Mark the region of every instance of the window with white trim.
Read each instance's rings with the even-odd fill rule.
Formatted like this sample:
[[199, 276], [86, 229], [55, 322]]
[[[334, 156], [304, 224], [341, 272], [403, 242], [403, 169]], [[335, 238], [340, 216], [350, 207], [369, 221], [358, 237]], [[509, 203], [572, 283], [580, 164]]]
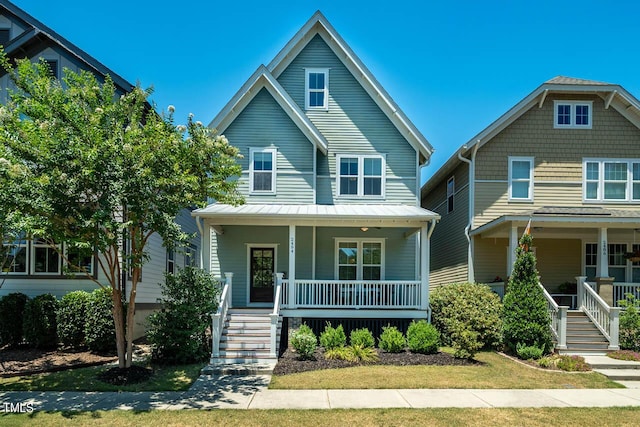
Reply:
[[198, 267], [199, 261], [199, 256], [198, 247], [191, 243], [185, 247], [184, 262], [184, 267], [189, 266]]
[[508, 176], [508, 183], [509, 201], [533, 201], [533, 157], [509, 157]]
[[554, 128], [567, 128], [588, 129], [592, 128], [592, 101], [570, 101], [556, 100], [554, 103]]
[[583, 197], [585, 201], [640, 202], [640, 159], [583, 159]]
[[166, 271], [166, 272], [170, 274], [176, 273], [175, 272], [175, 253], [173, 249], [167, 249]]
[[305, 71], [305, 109], [319, 109], [328, 110], [329, 68], [307, 68]]
[[29, 254], [28, 241], [25, 239], [20, 239], [12, 243], [4, 244], [3, 249], [2, 257], [1, 261], [3, 262], [2, 268], [2, 272], [13, 274], [26, 274], [30, 271], [28, 267], [29, 265]]
[[608, 244], [608, 261], [609, 277], [613, 277], [615, 282], [626, 282], [627, 268], [627, 261], [625, 255], [627, 251], [627, 245], [614, 243], [615, 244]]
[[65, 243], [64, 245], [56, 244], [41, 238], [30, 240], [20, 238], [13, 242], [2, 244], [3, 251], [0, 260], [2, 264], [2, 272], [13, 275], [64, 275], [69, 274], [82, 275], [86, 274], [94, 275], [94, 262], [95, 254], [94, 250], [83, 245], [74, 245]]
[[336, 280], [384, 280], [384, 240], [370, 239], [345, 239], [336, 241]]
[[277, 148], [252, 148], [250, 151], [250, 187], [251, 193], [266, 194], [275, 194], [276, 190], [276, 170]]
[[88, 247], [82, 246], [74, 246], [65, 243], [64, 247], [66, 260], [65, 268], [69, 273], [78, 274], [86, 274], [93, 275], [94, 271], [94, 250]]
[[37, 238], [32, 243], [32, 254], [31, 254], [33, 261], [31, 273], [35, 275], [57, 275], [61, 274], [61, 258], [58, 252], [60, 250], [60, 246], [52, 247], [50, 243], [43, 239]]
[[597, 243], [587, 243], [585, 246], [585, 276], [587, 276], [587, 281], [594, 280], [596, 276], [597, 267], [598, 247]]
[[377, 198], [384, 197], [385, 172], [385, 166], [384, 157], [377, 155], [339, 155], [336, 160], [338, 173], [337, 188], [338, 196], [368, 197]]
[[455, 184], [455, 177], [453, 176], [448, 179], [447, 184], [447, 212], [449, 213], [453, 211], [454, 210], [454, 206]]

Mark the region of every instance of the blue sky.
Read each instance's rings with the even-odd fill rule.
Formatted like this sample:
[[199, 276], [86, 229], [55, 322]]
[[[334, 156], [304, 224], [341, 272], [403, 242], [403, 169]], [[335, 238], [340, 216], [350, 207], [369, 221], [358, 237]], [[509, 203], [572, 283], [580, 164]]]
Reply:
[[198, 120], [208, 124], [260, 64], [267, 64], [316, 10], [320, 9], [436, 150], [426, 174], [431, 175], [462, 145], [545, 81], [558, 75], [590, 79], [620, 84], [638, 98], [640, 94], [638, 24], [640, 1], [493, 1], [429, 1], [349, 0], [243, 1], [192, 0], [185, 2], [158, 0], [112, 0], [108, 1], [64, 0], [57, 2], [14, 0], [16, 4], [131, 82], [154, 87], [153, 99], [160, 109], [174, 104], [178, 121], [192, 112]]

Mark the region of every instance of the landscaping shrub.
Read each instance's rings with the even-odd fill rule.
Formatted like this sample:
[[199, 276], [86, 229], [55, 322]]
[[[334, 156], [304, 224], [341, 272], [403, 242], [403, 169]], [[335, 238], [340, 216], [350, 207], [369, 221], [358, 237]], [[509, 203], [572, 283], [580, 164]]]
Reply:
[[90, 299], [90, 294], [85, 291], [75, 291], [67, 294], [62, 297], [58, 304], [57, 317], [57, 332], [59, 343], [64, 346], [69, 347], [78, 348], [84, 345], [85, 341], [84, 326], [88, 304]]
[[539, 359], [543, 356], [544, 352], [544, 348], [537, 345], [526, 345], [523, 343], [518, 343], [516, 346], [516, 351], [519, 358], [526, 360]]
[[621, 349], [640, 351], [640, 311], [639, 313], [640, 300], [636, 299], [633, 294], [628, 293], [625, 300], [619, 301], [619, 306], [625, 308], [620, 312], [619, 325], [619, 344]]
[[359, 346], [365, 348], [373, 348], [375, 345], [375, 341], [373, 336], [371, 332], [366, 328], [360, 329], [355, 329], [351, 331], [350, 336], [350, 344], [353, 346]]
[[292, 332], [290, 342], [293, 348], [294, 348], [300, 359], [311, 359], [317, 347], [317, 338], [311, 329], [304, 323], [299, 329]]
[[336, 328], [332, 327], [330, 322], [327, 322], [325, 329], [320, 336], [320, 343], [322, 347], [326, 350], [330, 350], [335, 348], [344, 347], [346, 344], [346, 336], [342, 325], [340, 325]]
[[385, 351], [392, 353], [398, 353], [404, 351], [406, 344], [406, 340], [403, 334], [399, 331], [397, 327], [393, 326], [388, 326], [386, 327], [382, 327], [383, 331], [379, 338], [379, 348]]
[[538, 283], [538, 275], [535, 257], [531, 250], [532, 244], [531, 234], [524, 234], [520, 240], [520, 245], [516, 250], [517, 257], [503, 302], [503, 330], [504, 342], [510, 351], [515, 352], [518, 344], [525, 346], [535, 346], [541, 348], [544, 354], [550, 352], [553, 348], [550, 329], [551, 320], [547, 308], [547, 303], [542, 290]]
[[409, 349], [413, 352], [418, 353], [430, 354], [437, 353], [440, 342], [439, 333], [435, 327], [431, 324], [426, 322], [426, 320], [421, 320], [417, 322], [413, 321], [409, 326], [407, 332], [407, 341]]
[[0, 346], [8, 344], [12, 346], [20, 344], [23, 340], [23, 327], [24, 309], [29, 298], [25, 294], [19, 293], [11, 293], [0, 298]]
[[590, 371], [591, 369], [582, 356], [575, 356], [561, 355], [556, 365], [559, 368], [563, 370], [572, 372], [577, 371]]
[[148, 334], [148, 338], [152, 345], [152, 358], [157, 361], [181, 364], [202, 361], [208, 358], [211, 348], [211, 341], [207, 333], [211, 320], [210, 314], [217, 310], [219, 289], [212, 276], [202, 269], [188, 266], [180, 270], [175, 274], [165, 274], [165, 283], [162, 287], [162, 310], [149, 316], [150, 328]]
[[85, 342], [87, 346], [91, 351], [102, 353], [115, 351], [116, 347], [115, 332], [115, 328], [112, 311], [113, 305], [110, 288], [101, 288], [93, 291], [89, 296], [84, 325]]
[[23, 331], [25, 340], [31, 345], [37, 348], [52, 348], [56, 347], [57, 341], [57, 330], [56, 313], [58, 302], [54, 296], [50, 294], [43, 294], [35, 297], [27, 302], [24, 312]]
[[459, 283], [438, 287], [430, 294], [430, 304], [432, 311], [432, 322], [441, 334], [443, 343], [454, 348], [454, 357], [465, 358], [472, 358], [480, 348], [496, 348], [501, 343], [502, 329], [502, 304], [498, 295], [485, 285], [466, 283]]

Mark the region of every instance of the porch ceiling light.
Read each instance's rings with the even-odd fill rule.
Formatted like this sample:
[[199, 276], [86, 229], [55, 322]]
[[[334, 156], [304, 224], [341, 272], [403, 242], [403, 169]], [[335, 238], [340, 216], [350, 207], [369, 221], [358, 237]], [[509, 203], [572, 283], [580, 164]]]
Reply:
[[362, 227], [359, 229], [363, 232], [369, 231], [368, 230], [369, 228], [367, 227]]

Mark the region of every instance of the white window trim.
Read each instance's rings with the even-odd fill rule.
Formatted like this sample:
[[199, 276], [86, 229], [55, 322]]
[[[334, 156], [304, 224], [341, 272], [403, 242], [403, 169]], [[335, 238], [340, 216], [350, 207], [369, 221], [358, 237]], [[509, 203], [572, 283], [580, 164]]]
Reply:
[[385, 255], [385, 239], [375, 238], [340, 238], [335, 240], [335, 249], [334, 272], [335, 280], [339, 280], [339, 247], [340, 243], [357, 243], [357, 249], [356, 274], [356, 280], [362, 280], [363, 262], [363, 243], [379, 243], [381, 246], [381, 262], [380, 281], [385, 281], [385, 266], [386, 262]]
[[26, 260], [25, 271], [20, 271], [16, 272], [11, 270], [12, 264], [5, 267], [9, 270], [7, 271], [2, 271], [2, 274], [14, 275], [18, 275], [25, 276], [30, 274], [31, 268], [31, 257], [30, 240], [24, 240], [25, 243], [6, 243], [2, 245], [8, 248], [25, 248]]
[[[328, 110], [329, 106], [329, 68], [305, 68], [305, 110]], [[309, 87], [309, 73], [320, 73], [324, 74], [324, 78], [325, 86], [323, 91], [324, 93], [324, 104], [321, 106], [310, 106], [310, 92], [312, 91]], [[312, 90], [318, 92], [321, 90]]]
[[[69, 270], [67, 274], [76, 275], [76, 276], [81, 275], [85, 275], [85, 271], [80, 271], [72, 270], [71, 267], [68, 267], [69, 263], [63, 259], [62, 262], [64, 268]], [[96, 260], [95, 255], [92, 251], [91, 257], [92, 257], [91, 265], [91, 269], [87, 273], [91, 276], [95, 275], [94, 274]], [[69, 248], [66, 242], [63, 246], [65, 259], [68, 259], [68, 250]], [[63, 270], [62, 274], [66, 273]]]
[[172, 249], [167, 249], [166, 252], [166, 272], [169, 273], [176, 273], [176, 262], [175, 251]]
[[[583, 158], [582, 167], [582, 194], [583, 202], [588, 203], [626, 204], [629, 203], [640, 203], [640, 199], [633, 199], [633, 183], [638, 181], [633, 181], [633, 163], [640, 163], [640, 159], [610, 158]], [[624, 199], [604, 199], [604, 185], [605, 181], [604, 174], [604, 168], [606, 163], [627, 163], [627, 172], [626, 191]], [[587, 163], [598, 163], [597, 195], [595, 199], [587, 199], [587, 182], [596, 182], [592, 180], [587, 181]]]
[[[381, 200], [385, 199], [386, 181], [386, 158], [384, 155], [376, 154], [369, 155], [355, 154], [338, 154], [336, 157], [336, 197], [343, 199], [370, 199]], [[357, 194], [341, 194], [340, 189], [340, 178], [343, 176], [340, 174], [341, 158], [358, 158], [358, 189]], [[369, 158], [381, 159], [381, 195], [364, 195], [364, 159]]]
[[[553, 116], [554, 124], [554, 128], [559, 129], [592, 129], [593, 111], [593, 101], [581, 101], [559, 100], [554, 100], [554, 111]], [[589, 106], [588, 125], [576, 125], [576, 106]], [[559, 124], [557, 119], [558, 115], [558, 105], [568, 105], [571, 107], [570, 118], [570, 124]]]
[[[534, 193], [533, 195], [534, 187], [534, 157], [516, 157], [508, 156], [508, 200], [511, 202], [533, 202], [534, 198]], [[528, 190], [529, 198], [516, 198], [512, 196], [512, 185], [513, 181], [512, 176], [512, 166], [514, 161], [524, 161], [529, 162], [530, 166], [529, 180], [529, 192]], [[525, 180], [518, 180], [519, 182]]]
[[[276, 186], [277, 164], [277, 148], [273, 147], [268, 148], [250, 148], [249, 165], [249, 193], [253, 195], [276, 195]], [[272, 157], [272, 168], [271, 187], [271, 191], [259, 190], [254, 190], [254, 153], [271, 153]]]
[[[30, 274], [36, 276], [59, 276], [63, 274], [62, 267], [62, 256], [58, 253], [58, 264], [57, 271], [53, 272], [36, 272], [36, 252], [35, 254], [37, 248], [43, 248], [48, 250], [50, 249], [55, 251], [50, 245], [46, 243], [42, 244], [37, 244], [32, 239], [30, 246], [31, 246], [31, 250], [29, 262]], [[60, 251], [62, 245], [55, 245]]]

